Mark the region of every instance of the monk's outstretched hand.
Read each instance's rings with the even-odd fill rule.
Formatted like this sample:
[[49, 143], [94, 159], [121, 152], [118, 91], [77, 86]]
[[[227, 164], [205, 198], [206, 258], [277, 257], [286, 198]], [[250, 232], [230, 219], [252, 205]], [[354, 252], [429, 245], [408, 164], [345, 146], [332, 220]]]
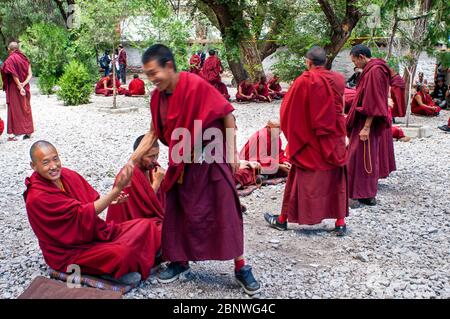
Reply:
[[130, 195], [123, 192], [122, 191], [119, 195], [111, 204], [115, 205], [116, 204], [120, 204], [125, 202], [128, 201], [129, 196]]

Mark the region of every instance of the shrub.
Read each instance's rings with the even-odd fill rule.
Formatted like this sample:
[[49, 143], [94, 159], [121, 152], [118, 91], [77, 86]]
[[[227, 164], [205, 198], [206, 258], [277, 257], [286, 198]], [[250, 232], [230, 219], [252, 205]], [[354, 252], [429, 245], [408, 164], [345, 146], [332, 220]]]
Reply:
[[77, 105], [89, 103], [89, 99], [93, 89], [90, 75], [86, 67], [81, 63], [75, 60], [67, 65], [64, 70], [64, 73], [58, 82], [60, 89], [57, 93], [59, 99], [63, 100], [65, 105]]

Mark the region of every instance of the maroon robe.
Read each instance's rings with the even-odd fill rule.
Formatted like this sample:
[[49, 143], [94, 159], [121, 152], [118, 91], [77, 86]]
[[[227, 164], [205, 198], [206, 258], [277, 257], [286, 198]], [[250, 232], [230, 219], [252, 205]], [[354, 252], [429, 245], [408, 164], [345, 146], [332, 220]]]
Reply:
[[259, 82], [257, 82], [254, 86], [255, 91], [257, 95], [256, 97], [261, 101], [267, 101], [267, 98], [270, 97], [270, 96], [268, 88], [268, 84], [265, 82], [261, 83], [261, 81]]
[[31, 106], [30, 102], [31, 96], [29, 83], [24, 88], [26, 92], [25, 96], [21, 95], [13, 78], [13, 76], [17, 77], [22, 84], [27, 79], [30, 64], [28, 59], [20, 50], [15, 50], [10, 53], [8, 57], [4, 62], [1, 68], [1, 73], [3, 84], [3, 89], [6, 93], [6, 102], [8, 107], [7, 116], [7, 133], [17, 135], [28, 134], [32, 134], [34, 130]]
[[201, 70], [201, 59], [197, 54], [193, 54], [189, 62], [190, 65], [189, 72], [196, 74], [199, 74]]
[[396, 166], [394, 148], [392, 126], [392, 116], [391, 109], [388, 109], [388, 120], [391, 128], [383, 130], [382, 137], [380, 138], [379, 153], [379, 174], [381, 179], [387, 178], [390, 174], [392, 172], [396, 170]]
[[243, 169], [239, 169], [234, 175], [233, 173], [233, 177], [235, 184], [239, 184], [243, 187], [249, 186], [252, 185], [256, 185], [256, 176], [255, 171], [251, 168], [248, 167]]
[[63, 167], [61, 173], [61, 181], [65, 190], [59, 189], [55, 184], [34, 173], [26, 181], [27, 189], [24, 194], [29, 222], [37, 238], [45, 260], [50, 267], [58, 271], [66, 272], [69, 265], [74, 264], [79, 265], [82, 273], [96, 275], [111, 275], [117, 278], [131, 272], [140, 272], [143, 278], [148, 277], [160, 244], [160, 234], [155, 224], [146, 219], [138, 219], [120, 224], [107, 223], [96, 215], [94, 203], [100, 196], [84, 178], [75, 172]]
[[131, 80], [128, 86], [128, 94], [126, 95], [145, 95], [145, 85], [144, 81], [138, 78], [133, 78], [135, 79]]
[[179, 153], [183, 154], [192, 148], [195, 140], [201, 137], [202, 132], [194, 131], [194, 120], [201, 120], [203, 131], [214, 126], [224, 132], [223, 118], [235, 109], [209, 84], [201, 78], [193, 74], [185, 72], [180, 72], [178, 82], [174, 91], [169, 95], [156, 89], [152, 94], [151, 101], [151, 107], [152, 123], [161, 142], [169, 146], [169, 163], [164, 182], [164, 189], [167, 193], [166, 204], [162, 234], [162, 248], [165, 259], [171, 261], [228, 260], [235, 258], [243, 254], [243, 224], [241, 207], [230, 167], [226, 162], [200, 163], [176, 163], [172, 156], [175, 147], [180, 141], [171, 138], [175, 128], [186, 128], [191, 134], [191, 145], [184, 144]]
[[280, 84], [277, 79], [273, 78], [268, 81], [268, 88], [273, 91], [275, 92], [270, 95], [274, 98], [282, 98], [284, 97], [286, 93], [284, 92], [282, 92], [282, 88]]
[[272, 143], [270, 130], [266, 126], [252, 135], [241, 150], [239, 156], [241, 160], [251, 161], [260, 163], [262, 167], [269, 167], [275, 163], [277, 164], [281, 164], [289, 161], [282, 147], [282, 141], [280, 136], [277, 137], [278, 145], [275, 155], [271, 153], [272, 147]]
[[346, 158], [345, 135], [345, 121], [343, 113], [343, 97], [345, 85], [345, 81], [341, 74], [329, 71], [322, 67], [318, 67], [309, 71], [305, 71], [293, 84], [286, 95], [281, 106], [281, 128], [288, 141], [290, 162], [292, 163], [284, 193], [281, 215], [286, 216], [288, 221], [311, 225], [320, 223], [324, 219], [330, 218], [337, 219], [345, 218], [348, 214], [347, 177], [345, 168]]
[[[113, 95], [113, 91], [112, 90], [108, 90], [104, 88], [104, 83], [106, 80], [107, 86], [107, 88], [113, 88], [113, 79], [108, 76], [101, 78], [97, 83], [95, 89], [95, 93], [107, 96], [109, 96]], [[125, 89], [120, 87], [121, 85], [120, 81], [116, 76], [116, 91], [118, 95], [128, 95], [128, 90]]]
[[[236, 94], [236, 100], [239, 102], [244, 102], [251, 101], [255, 100], [256, 96], [255, 95], [255, 90], [253, 85], [251, 84], [246, 84], [245, 81], [242, 81], [239, 85], [239, 86], [241, 89], [242, 94], [239, 93], [239, 88], [238, 91]], [[247, 96], [251, 96], [250, 98]]]
[[0, 117], [0, 137], [3, 133], [4, 129], [4, 122]]
[[[388, 99], [390, 76], [391, 72], [386, 62], [380, 59], [372, 59], [365, 67], [361, 75], [360, 75], [355, 99], [349, 112], [347, 119], [347, 133], [350, 139], [349, 152], [348, 174], [349, 178], [349, 198], [356, 199], [375, 198], [377, 193], [378, 181], [380, 176], [379, 165], [379, 158], [389, 156], [386, 152], [383, 154], [379, 155], [380, 139], [386, 134], [385, 130], [391, 131], [391, 126], [388, 117]], [[365, 123], [366, 117], [373, 116], [373, 120], [370, 130], [369, 140], [364, 142], [360, 140], [359, 134]]]
[[396, 74], [392, 78], [390, 83], [391, 89], [390, 88], [391, 98], [394, 104], [392, 111], [392, 117], [404, 117], [406, 114], [406, 106], [405, 87], [405, 83], [403, 79], [400, 75]]
[[436, 116], [440, 114], [441, 108], [439, 107], [438, 106], [436, 110], [432, 110], [423, 106], [419, 105], [417, 101], [416, 100], [416, 96], [419, 95], [422, 99], [422, 103], [423, 103], [428, 106], [436, 106], [436, 105], [432, 99], [431, 95], [427, 93], [425, 95], [424, 93], [420, 91], [414, 95], [413, 99], [411, 103], [411, 112], [414, 114], [418, 115], [431, 116]]
[[396, 126], [392, 126], [392, 135], [393, 139], [397, 139], [397, 140], [402, 138], [406, 136], [405, 135], [403, 131], [400, 127]]
[[129, 186], [123, 189], [124, 193], [129, 195], [128, 201], [117, 204], [111, 204], [108, 209], [106, 220], [108, 222], [113, 221], [116, 223], [121, 223], [130, 220], [141, 218], [146, 218], [152, 220], [160, 231], [161, 229], [164, 214], [165, 194], [160, 187], [157, 193], [155, 193], [151, 185], [153, 177], [151, 172], [149, 171], [150, 179], [146, 176], [146, 171], [137, 166], [134, 170], [131, 182]]
[[224, 71], [220, 60], [216, 55], [208, 57], [205, 61], [201, 71], [200, 76], [202, 77], [212, 85], [228, 100], [231, 98], [229, 94], [226, 86], [221, 80], [220, 74]]
[[356, 94], [356, 89], [348, 88], [346, 87], [344, 92], [345, 106], [344, 113], [347, 115], [354, 101]]

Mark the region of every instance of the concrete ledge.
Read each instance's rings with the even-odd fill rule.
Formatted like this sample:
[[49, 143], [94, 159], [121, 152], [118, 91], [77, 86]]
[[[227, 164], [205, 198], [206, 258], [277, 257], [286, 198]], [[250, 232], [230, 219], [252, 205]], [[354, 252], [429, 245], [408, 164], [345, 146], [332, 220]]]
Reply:
[[134, 112], [138, 110], [138, 108], [136, 107], [128, 107], [126, 108], [98, 108], [98, 111], [113, 114], [117, 114]]
[[408, 136], [414, 138], [426, 138], [431, 136], [432, 135], [432, 131], [430, 127], [429, 126], [411, 125], [410, 124], [407, 128], [405, 124], [402, 124], [397, 126], [401, 127], [407, 137]]

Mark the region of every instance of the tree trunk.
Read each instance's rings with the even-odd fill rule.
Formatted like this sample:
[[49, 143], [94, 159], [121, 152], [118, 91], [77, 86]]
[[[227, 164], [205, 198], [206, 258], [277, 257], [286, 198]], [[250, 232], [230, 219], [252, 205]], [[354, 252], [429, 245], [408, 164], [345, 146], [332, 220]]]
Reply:
[[[112, 54], [113, 58], [112, 64], [113, 78], [113, 109], [116, 109], [117, 107], [117, 97], [116, 78], [116, 62], [114, 58], [115, 56], [115, 48], [113, 44]], [[118, 58], [118, 57], [119, 56], [115, 57]]]
[[397, 30], [399, 20], [398, 19], [398, 8], [396, 8], [394, 14], [394, 21], [390, 39], [389, 44], [388, 52], [386, 58], [386, 60], [390, 59], [391, 55], [392, 56], [394, 37], [395, 39], [395, 34]]
[[[243, 60], [245, 70], [248, 72], [248, 76], [251, 80], [255, 82], [260, 80], [263, 75], [264, 77], [264, 71], [259, 52], [256, 43], [253, 39], [252, 41], [241, 41], [240, 46], [241, 51], [241, 55]], [[239, 83], [245, 79], [236, 78]]]
[[[415, 24], [412, 38], [415, 44], [413, 47], [410, 46], [409, 54], [408, 55], [410, 58], [405, 68], [404, 75], [404, 80], [406, 83], [410, 83], [410, 80], [413, 81], [416, 73], [418, 61], [424, 45], [423, 41], [425, 40], [427, 35], [428, 15], [424, 15], [424, 16], [416, 20]], [[428, 13], [431, 7], [431, 0], [421, 0], [421, 12], [418, 14], [423, 14]], [[407, 102], [410, 97], [411, 91], [409, 86], [407, 86], [405, 92], [405, 96]]]
[[[253, 39], [237, 38], [236, 32], [234, 29], [237, 22], [242, 22], [244, 19], [242, 11], [236, 10], [232, 10], [228, 7], [234, 4], [230, 3], [220, 3], [214, 0], [201, 0], [207, 7], [213, 11], [215, 17], [211, 17], [209, 12], [205, 12], [206, 10], [199, 7], [213, 24], [217, 23], [227, 52], [237, 52], [236, 48], [240, 52], [238, 57], [234, 56], [227, 56], [227, 60], [236, 83], [239, 83], [246, 78], [246, 70], [248, 75], [253, 81], [260, 78], [264, 73], [260, 55], [256, 41]], [[227, 39], [234, 39], [231, 41], [227, 41]]]
[[333, 30], [330, 43], [325, 46], [324, 48], [327, 53], [327, 62], [326, 67], [327, 69], [331, 69], [334, 60], [350, 36], [351, 35], [351, 31], [347, 33], [343, 31]]
[[318, 0], [318, 2], [329, 23], [331, 28], [330, 43], [324, 48], [327, 53], [328, 60], [326, 67], [330, 69], [335, 58], [351, 35], [352, 31], [362, 16], [356, 0], [346, 0], [346, 10], [345, 15], [342, 20], [337, 16], [333, 8], [328, 0]]

